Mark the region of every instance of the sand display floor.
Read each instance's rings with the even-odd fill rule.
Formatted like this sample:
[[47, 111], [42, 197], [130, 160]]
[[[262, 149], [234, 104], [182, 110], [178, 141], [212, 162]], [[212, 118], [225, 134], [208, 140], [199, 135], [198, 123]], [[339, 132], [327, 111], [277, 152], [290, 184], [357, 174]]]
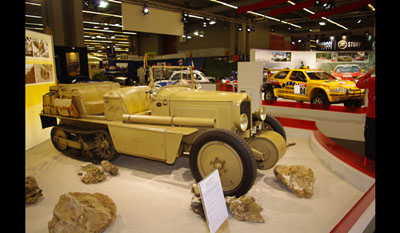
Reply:
[[[104, 232], [109, 233], [129, 233], [136, 232], [145, 233], [150, 232], [175, 233], [179, 232], [204, 233], [209, 232], [206, 223], [189, 209], [192, 197], [190, 190], [194, 180], [190, 171], [188, 157], [179, 157], [174, 165], [168, 165], [163, 163], [125, 155], [121, 155], [111, 163], [119, 167], [119, 174], [114, 177], [109, 176], [105, 181], [97, 184], [83, 184], [76, 172], [84, 162], [72, 159], [59, 153], [53, 146], [48, 140], [25, 152], [25, 166], [26, 176], [33, 175], [45, 195], [32, 205], [26, 206], [26, 233], [39, 233], [48, 232], [47, 225], [51, 218], [53, 209], [61, 195], [70, 192], [99, 192], [107, 195], [117, 204], [117, 216], [114, 223]], [[298, 233], [329, 232], [362, 196], [363, 192], [333, 173], [311, 150], [308, 130], [287, 131], [287, 142], [297, 144], [288, 148], [285, 155], [278, 163], [288, 165], [304, 165], [313, 169], [316, 179], [314, 187], [314, 194], [311, 199], [299, 198], [276, 179], [272, 170], [257, 170], [257, 178], [252, 188], [247, 195], [253, 196], [264, 209], [261, 213], [266, 221], [265, 223], [257, 223], [241, 222], [235, 219], [231, 214], [218, 233], [269, 232], [277, 233], [284, 232]]]

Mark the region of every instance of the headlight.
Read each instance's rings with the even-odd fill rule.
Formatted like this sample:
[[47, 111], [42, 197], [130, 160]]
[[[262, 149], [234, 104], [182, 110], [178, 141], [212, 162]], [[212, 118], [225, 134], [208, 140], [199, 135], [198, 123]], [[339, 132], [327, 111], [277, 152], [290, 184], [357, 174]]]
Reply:
[[246, 114], [241, 114], [240, 117], [240, 127], [242, 131], [246, 131], [248, 124], [248, 118]]
[[346, 92], [347, 89], [342, 87], [339, 87], [335, 89], [330, 89], [330, 92], [334, 92], [338, 93], [341, 92]]
[[260, 109], [259, 114], [259, 118], [262, 122], [263, 121], [266, 119], [267, 113], [266, 108], [265, 106], [261, 106]]

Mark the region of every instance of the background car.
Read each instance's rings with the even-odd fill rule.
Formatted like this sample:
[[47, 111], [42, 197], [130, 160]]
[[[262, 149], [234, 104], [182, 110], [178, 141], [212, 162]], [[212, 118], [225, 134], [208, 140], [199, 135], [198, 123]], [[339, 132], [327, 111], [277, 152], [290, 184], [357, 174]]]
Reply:
[[347, 80], [354, 81], [354, 79], [358, 77], [363, 75], [363, 71], [360, 67], [359, 65], [353, 64], [344, 64], [342, 65], [337, 65], [332, 72], [332, 76], [339, 78], [342, 80]]
[[324, 71], [313, 69], [282, 69], [281, 71], [268, 78], [266, 83], [263, 85], [262, 90], [264, 93], [264, 99], [268, 101], [274, 101], [279, 97], [287, 99], [290, 99], [302, 102], [303, 101], [311, 102], [311, 104], [315, 104], [328, 105], [332, 103], [343, 103], [347, 107], [360, 107], [364, 103], [365, 91], [356, 87], [354, 81], [339, 80]]
[[[171, 85], [181, 83], [187, 85], [191, 84], [190, 71], [188, 70], [178, 70], [173, 72], [169, 78], [170, 79], [156, 81], [155, 84], [157, 86], [162, 87], [167, 85]], [[197, 70], [193, 70], [194, 80], [195, 78], [195, 84], [204, 83], [209, 83], [210, 81], [202, 72]]]

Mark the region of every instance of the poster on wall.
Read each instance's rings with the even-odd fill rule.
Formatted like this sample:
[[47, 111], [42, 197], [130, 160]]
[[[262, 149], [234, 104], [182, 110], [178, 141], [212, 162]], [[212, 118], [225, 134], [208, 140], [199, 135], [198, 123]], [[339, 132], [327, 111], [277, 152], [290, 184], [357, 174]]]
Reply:
[[369, 60], [369, 55], [368, 51], [358, 51], [354, 52], [316, 52], [316, 62], [327, 62], [331, 63], [346, 62], [368, 62]]
[[272, 54], [271, 61], [274, 62], [291, 62], [291, 52], [272, 52]]
[[25, 56], [26, 62], [25, 69], [25, 85], [34, 85], [48, 83], [55, 83], [54, 70], [54, 61], [52, 49], [52, 40], [51, 36], [26, 30], [25, 37]]

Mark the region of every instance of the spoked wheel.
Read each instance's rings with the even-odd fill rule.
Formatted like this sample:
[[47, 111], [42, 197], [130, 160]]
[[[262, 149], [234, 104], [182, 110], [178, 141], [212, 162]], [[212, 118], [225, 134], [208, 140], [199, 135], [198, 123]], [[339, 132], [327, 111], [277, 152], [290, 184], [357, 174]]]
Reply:
[[205, 132], [198, 137], [193, 144], [190, 152], [190, 156], [189, 160], [192, 173], [197, 182], [201, 180], [213, 171], [213, 170], [218, 169], [224, 194], [229, 196], [233, 195], [240, 196], [248, 192], [254, 183], [256, 176], [257, 164], [254, 156], [250, 148], [245, 141], [241, 137], [230, 131], [222, 129], [212, 129]]
[[107, 132], [99, 132], [95, 134], [94, 145], [93, 154], [94, 152], [96, 162], [100, 163], [103, 160], [112, 160], [115, 158], [116, 152], [112, 142]]
[[67, 135], [65, 131], [63, 131], [60, 127], [56, 126], [52, 128], [51, 133], [51, 140], [54, 146], [57, 150], [62, 151], [66, 150], [68, 147], [68, 145], [65, 140], [61, 140], [63, 139], [67, 139]]

